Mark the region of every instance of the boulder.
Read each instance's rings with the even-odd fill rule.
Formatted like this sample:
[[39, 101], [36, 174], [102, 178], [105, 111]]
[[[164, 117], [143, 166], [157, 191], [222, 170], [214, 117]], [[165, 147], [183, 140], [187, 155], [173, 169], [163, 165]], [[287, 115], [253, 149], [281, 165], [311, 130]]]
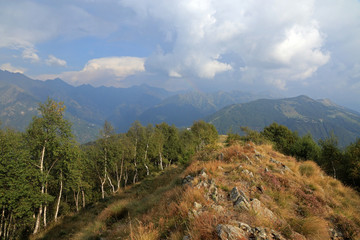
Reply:
[[216, 232], [220, 239], [223, 240], [244, 240], [248, 239], [245, 232], [241, 229], [241, 228], [230, 225], [219, 224], [216, 228]]
[[255, 213], [263, 217], [273, 221], [277, 219], [276, 215], [270, 210], [264, 206], [263, 205], [259, 200], [255, 198], [250, 203], [251, 206]]

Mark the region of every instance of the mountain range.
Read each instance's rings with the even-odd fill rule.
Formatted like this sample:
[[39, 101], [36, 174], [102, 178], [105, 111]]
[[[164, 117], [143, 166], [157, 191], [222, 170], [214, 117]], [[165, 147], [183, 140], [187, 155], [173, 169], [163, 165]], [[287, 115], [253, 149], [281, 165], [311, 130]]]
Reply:
[[266, 126], [274, 122], [284, 125], [302, 135], [310, 132], [317, 139], [329, 137], [332, 131], [339, 139], [340, 145], [344, 146], [354, 141], [360, 136], [360, 114], [356, 112], [337, 105], [328, 100], [315, 100], [305, 96], [301, 96], [293, 98], [277, 99], [272, 94], [255, 94], [239, 91], [206, 93], [198, 92], [170, 92], [166, 90], [145, 85], [135, 86], [129, 88], [97, 87], [86, 85], [75, 87], [59, 79], [43, 81], [34, 80], [20, 73], [12, 73], [0, 70], [0, 120], [3, 127], [11, 127], [21, 131], [25, 130], [34, 115], [38, 114], [37, 110], [39, 102], [43, 102], [49, 97], [57, 101], [63, 101], [67, 108], [65, 117], [73, 123], [72, 131], [81, 144], [96, 139], [105, 120], [109, 121], [115, 128], [117, 132], [126, 132], [134, 121], [138, 120], [144, 125], [165, 122], [181, 127], [189, 127], [195, 120], [203, 119], [215, 125], [219, 133], [226, 134], [230, 129], [236, 133], [240, 133], [240, 126], [247, 126], [252, 129], [260, 131]]
[[269, 125], [274, 122], [284, 125], [293, 131], [297, 131], [301, 136], [310, 132], [316, 140], [328, 138], [332, 132], [338, 137], [340, 146], [345, 146], [356, 140], [360, 135], [360, 114], [356, 112], [337, 105], [327, 99], [323, 100], [315, 100], [303, 95], [294, 98], [276, 99], [262, 99], [242, 104], [236, 104], [226, 107], [206, 118], [207, 121], [215, 125], [217, 129], [220, 133], [224, 134], [230, 130], [236, 133], [241, 133], [240, 126], [247, 126], [254, 130], [261, 131], [264, 127]]
[[143, 124], [157, 124], [165, 121], [169, 124], [174, 124], [179, 127], [187, 127], [195, 121], [215, 112], [225, 106], [232, 104], [245, 102], [268, 96], [251, 94], [237, 91], [209, 93], [191, 92], [184, 93], [170, 92], [160, 88], [151, 87], [147, 85], [134, 86], [129, 88], [99, 87], [94, 87], [90, 85], [84, 85], [76, 87], [70, 85], [59, 79], [43, 81], [34, 80], [20, 73], [12, 73], [0, 70], [0, 119], [3, 127], [8, 126], [23, 131], [37, 112], [38, 102], [44, 102], [49, 96], [57, 101], [63, 101], [67, 108], [65, 117], [73, 123], [73, 131], [82, 144], [95, 139], [105, 120], [110, 121], [118, 132], [126, 132], [134, 120], [138, 120]]

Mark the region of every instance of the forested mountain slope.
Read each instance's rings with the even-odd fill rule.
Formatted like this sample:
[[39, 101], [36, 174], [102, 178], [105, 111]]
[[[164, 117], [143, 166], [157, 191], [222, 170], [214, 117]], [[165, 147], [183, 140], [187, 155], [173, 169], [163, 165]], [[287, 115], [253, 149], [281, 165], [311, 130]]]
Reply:
[[164, 121], [170, 124], [174, 124], [179, 127], [184, 127], [189, 126], [196, 120], [202, 119], [228, 105], [248, 102], [259, 98], [270, 97], [270, 95], [262, 94], [254, 94], [238, 91], [225, 92], [221, 91], [210, 93], [194, 92], [196, 91], [175, 95], [165, 99], [159, 104], [147, 110], [138, 117], [140, 121], [145, 124], [149, 123], [156, 124]]
[[67, 108], [66, 114], [68, 119], [74, 123], [73, 130], [79, 141], [83, 143], [95, 139], [98, 132], [105, 120], [111, 121], [118, 131], [126, 131], [141, 112], [148, 108], [160, 103], [161, 100], [173, 94], [162, 89], [155, 88], [144, 85], [127, 88], [100, 87], [96, 88], [89, 85], [84, 85], [77, 87], [72, 86], [59, 79], [44, 81], [33, 80], [19, 73], [12, 73], [0, 70], [0, 120], [3, 126], [8, 126], [20, 130], [24, 130], [29, 123], [32, 117], [37, 114], [38, 102], [44, 102], [49, 96], [57, 101], [63, 101]]
[[262, 99], [242, 104], [237, 104], [226, 107], [206, 118], [207, 121], [215, 125], [219, 132], [223, 134], [231, 130], [236, 133], [240, 133], [240, 126], [247, 126], [254, 130], [261, 131], [264, 127], [269, 125], [274, 122], [284, 125], [293, 131], [297, 131], [301, 135], [311, 133], [315, 140], [328, 138], [332, 132], [338, 137], [340, 145], [345, 146], [356, 140], [360, 135], [360, 114], [332, 103], [328, 100], [314, 100], [306, 96], [300, 96], [295, 98], [275, 99]]

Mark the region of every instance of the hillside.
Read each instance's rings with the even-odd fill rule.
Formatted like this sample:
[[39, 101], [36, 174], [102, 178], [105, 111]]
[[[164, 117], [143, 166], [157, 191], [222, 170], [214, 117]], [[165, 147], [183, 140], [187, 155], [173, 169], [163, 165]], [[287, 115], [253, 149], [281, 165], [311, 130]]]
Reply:
[[126, 131], [139, 114], [148, 108], [160, 103], [161, 100], [173, 94], [162, 89], [155, 88], [145, 85], [126, 88], [100, 87], [96, 88], [89, 85], [84, 85], [77, 87], [72, 86], [59, 79], [44, 81], [33, 80], [19, 73], [12, 73], [0, 70], [0, 120], [3, 126], [8, 126], [23, 131], [37, 112], [38, 102], [44, 102], [49, 96], [57, 101], [63, 101], [67, 108], [66, 117], [74, 123], [73, 131], [81, 143], [96, 139], [99, 130], [106, 120], [111, 121], [118, 131]]
[[155, 175], [107, 200], [89, 207], [76, 215], [63, 218], [60, 223], [54, 225], [36, 239], [195, 239], [244, 239], [309, 239], [313, 240], [336, 239], [359, 239], [360, 213], [360, 198], [358, 193], [344, 186], [338, 181], [325, 175], [314, 162], [298, 162], [273, 150], [269, 145], [256, 146], [250, 143], [225, 147], [219, 147], [215, 150], [210, 148], [195, 155], [193, 161], [184, 171], [178, 167], [172, 168], [159, 175]]
[[300, 96], [295, 98], [275, 99], [262, 99], [242, 104], [237, 104], [226, 107], [206, 118], [207, 122], [214, 124], [220, 133], [224, 134], [231, 129], [235, 133], [240, 133], [240, 126], [247, 126], [254, 130], [261, 131], [264, 127], [269, 125], [274, 122], [284, 125], [293, 131], [297, 131], [301, 136], [310, 132], [316, 140], [328, 138], [332, 132], [338, 137], [340, 145], [345, 146], [356, 140], [360, 135], [360, 114], [332, 103], [328, 100], [314, 100], [306, 96]]
[[174, 124], [179, 127], [189, 126], [196, 120], [202, 119], [207, 116], [219, 110], [224, 107], [229, 105], [248, 102], [259, 98], [270, 97], [270, 95], [253, 94], [239, 91], [233, 91], [227, 92], [220, 91], [211, 93], [193, 92], [189, 92], [172, 96], [169, 97], [161, 101], [161, 103], [143, 112], [139, 117], [140, 121], [145, 124], [149, 123], [156, 124], [160, 123], [164, 121], [170, 124]]

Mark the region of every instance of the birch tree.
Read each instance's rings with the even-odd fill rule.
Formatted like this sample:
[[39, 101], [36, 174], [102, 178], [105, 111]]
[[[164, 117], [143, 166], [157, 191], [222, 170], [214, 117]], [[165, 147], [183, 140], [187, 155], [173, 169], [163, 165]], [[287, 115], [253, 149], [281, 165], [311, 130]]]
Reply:
[[62, 153], [61, 148], [64, 144], [72, 138], [71, 131], [71, 125], [64, 117], [65, 105], [61, 102], [57, 102], [49, 98], [48, 98], [46, 102], [39, 105], [40, 117], [35, 116], [27, 129], [27, 136], [29, 147], [31, 151], [33, 163], [39, 170], [39, 186], [42, 197], [42, 201], [39, 205], [36, 215], [36, 221], [34, 229], [34, 233], [38, 232], [41, 226], [41, 218], [43, 218], [43, 222], [46, 227], [47, 217], [48, 202], [54, 198], [47, 194], [48, 190], [48, 180], [51, 172], [54, 167], [61, 158]]

